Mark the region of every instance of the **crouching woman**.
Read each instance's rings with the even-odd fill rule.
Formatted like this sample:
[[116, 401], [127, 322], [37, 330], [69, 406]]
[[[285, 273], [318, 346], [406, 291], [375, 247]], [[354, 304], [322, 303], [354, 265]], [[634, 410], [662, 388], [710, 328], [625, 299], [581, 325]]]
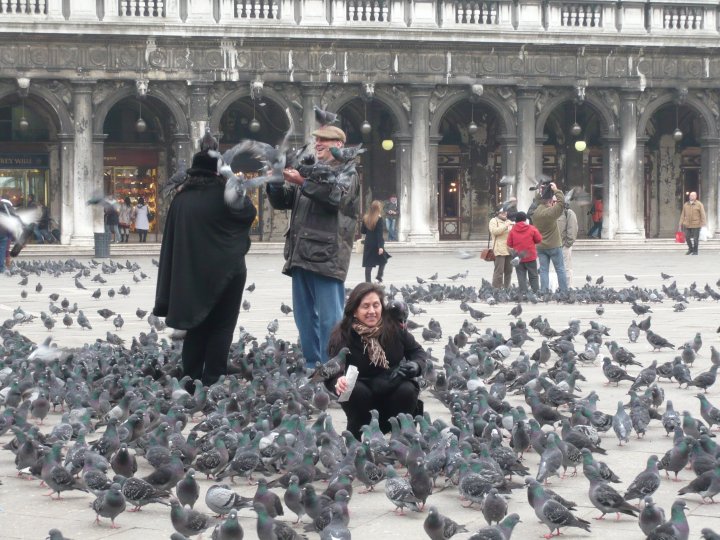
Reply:
[[[358, 378], [348, 401], [340, 403], [347, 417], [347, 429], [360, 441], [361, 427], [369, 423], [371, 418], [370, 410], [378, 410], [380, 427], [384, 434], [390, 431], [388, 419], [402, 413], [415, 414], [418, 403], [419, 385], [415, 379], [423, 374], [426, 364], [426, 353], [410, 333], [385, 308], [383, 288], [371, 283], [360, 283], [351, 291], [345, 306], [342, 320], [334, 328], [329, 341], [329, 355], [334, 356], [345, 346], [350, 351], [346, 358], [347, 365], [354, 365], [358, 370]], [[340, 396], [348, 387], [347, 377], [342, 375], [325, 383]]]

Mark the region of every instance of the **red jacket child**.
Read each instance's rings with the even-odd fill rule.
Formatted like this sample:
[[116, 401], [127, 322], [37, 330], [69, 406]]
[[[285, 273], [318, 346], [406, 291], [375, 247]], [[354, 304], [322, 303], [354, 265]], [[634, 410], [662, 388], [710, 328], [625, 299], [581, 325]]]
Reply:
[[526, 223], [526, 215], [522, 212], [518, 212], [516, 216], [516, 222], [509, 234], [507, 240], [507, 245], [515, 250], [521, 257], [522, 263], [533, 261], [537, 259], [536, 245], [542, 241], [542, 235], [535, 226]]

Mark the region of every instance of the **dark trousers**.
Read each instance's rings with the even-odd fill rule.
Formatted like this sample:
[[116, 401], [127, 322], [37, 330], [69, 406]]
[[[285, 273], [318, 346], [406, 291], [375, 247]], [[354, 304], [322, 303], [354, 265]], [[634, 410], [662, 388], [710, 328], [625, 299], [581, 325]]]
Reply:
[[129, 226], [120, 224], [119, 228], [120, 232], [120, 241], [126, 243], [128, 243], [129, 239]]
[[506, 289], [510, 287], [512, 273], [511, 256], [500, 256], [496, 255], [494, 262], [494, 269], [492, 281], [492, 286], [495, 288], [505, 287]]
[[[372, 269], [374, 267], [364, 267], [365, 271], [365, 280], [366, 282], [370, 282], [372, 281], [371, 277]], [[385, 265], [378, 265], [378, 269], [377, 273], [376, 278], [378, 281], [382, 281]]]
[[217, 302], [203, 322], [196, 327], [187, 331], [183, 346], [182, 356], [184, 373], [194, 379], [200, 379], [204, 385], [208, 386], [215, 383], [221, 376], [227, 374], [227, 367], [228, 355], [238, 317], [244, 287], [246, 279], [246, 271], [231, 280], [225, 289], [220, 295]]
[[518, 281], [518, 287], [520, 291], [524, 293], [527, 292], [528, 280], [529, 279], [531, 289], [535, 292], [537, 292], [539, 288], [539, 282], [537, 264], [537, 260], [526, 262], [520, 262], [516, 268], [516, 272]]
[[347, 402], [342, 402], [341, 406], [347, 417], [347, 430], [359, 441], [361, 437], [361, 427], [370, 423], [371, 416], [370, 411], [376, 409], [379, 414], [379, 424], [383, 433], [389, 432], [391, 428], [388, 419], [402, 413], [414, 414], [417, 405], [419, 390], [413, 382], [406, 380], [402, 382], [392, 391], [387, 394], [381, 395], [375, 395], [368, 385], [362, 381], [358, 380]]
[[686, 238], [686, 242], [688, 246], [690, 253], [697, 253], [698, 251], [699, 238], [700, 228], [691, 228], [685, 227]]
[[137, 230], [137, 231], [139, 235], [139, 241], [140, 243], [144, 243], [146, 242], [148, 230], [138, 229]]

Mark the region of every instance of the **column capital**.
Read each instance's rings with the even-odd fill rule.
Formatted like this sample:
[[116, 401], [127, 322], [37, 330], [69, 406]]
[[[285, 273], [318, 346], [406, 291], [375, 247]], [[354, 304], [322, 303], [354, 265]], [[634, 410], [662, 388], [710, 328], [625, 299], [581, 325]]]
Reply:
[[108, 136], [109, 135], [102, 133], [98, 133], [100, 134], [93, 134], [93, 143], [104, 143]]
[[431, 84], [412, 84], [407, 86], [409, 93], [411, 98], [429, 98], [431, 94], [435, 89], [437, 85]]
[[508, 135], [502, 135], [497, 137], [496, 138], [496, 139], [499, 143], [507, 145], [515, 145], [518, 143], [518, 139], [517, 135], [512, 136]]
[[98, 82], [93, 79], [81, 79], [79, 80], [73, 80], [69, 81], [74, 89], [74, 93], [88, 93], [92, 92], [92, 87]]
[[440, 142], [442, 140], [443, 136], [439, 135], [434, 135], [429, 137], [429, 144], [437, 146]]
[[642, 93], [641, 91], [636, 89], [623, 88], [618, 91], [623, 99], [628, 101], [635, 100], [639, 99]]
[[208, 89], [214, 85], [213, 81], [201, 80], [187, 80], [187, 84], [193, 89], [193, 92], [199, 91], [203, 89]]
[[700, 138], [701, 147], [716, 147], [720, 146], [720, 137], [713, 137], [705, 136]]
[[542, 89], [538, 86], [516, 86], [516, 93], [517, 99], [525, 99], [523, 100], [531, 99], [535, 99], [538, 93]]
[[303, 95], [318, 95], [322, 94], [323, 90], [327, 83], [311, 82], [301, 82], [300, 85], [301, 91]]
[[399, 144], [411, 144], [412, 140], [412, 135], [400, 135], [393, 134], [392, 139]]
[[621, 136], [617, 135], [608, 135], [601, 138], [602, 141], [608, 144], [613, 144], [617, 145], [621, 142], [622, 138]]

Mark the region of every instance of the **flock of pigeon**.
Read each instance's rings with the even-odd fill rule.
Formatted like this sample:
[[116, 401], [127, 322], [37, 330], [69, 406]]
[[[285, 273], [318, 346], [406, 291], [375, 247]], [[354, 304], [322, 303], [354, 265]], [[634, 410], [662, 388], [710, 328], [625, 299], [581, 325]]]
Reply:
[[[637, 537], [686, 540], [690, 532], [686, 514], [688, 502], [712, 502], [720, 492], [720, 452], [712, 428], [720, 425], [720, 410], [706, 394], [716, 383], [720, 353], [697, 333], [684, 343], [672, 343], [653, 329], [653, 308], [717, 301], [720, 295], [711, 285], [679, 287], [674, 281], [658, 290], [639, 287], [629, 274], [625, 288], [609, 288], [588, 276], [584, 285], [567, 292], [521, 296], [517, 290], [496, 291], [484, 279], [478, 287], [466, 284], [467, 272], [438, 280], [438, 274], [401, 287], [388, 286], [391, 313], [433, 347], [445, 344], [441, 358], [433, 357], [420, 381], [424, 399], [444, 414], [398, 415], [388, 436], [381, 434], [376, 414], [363, 431], [362, 442], [334, 426], [330, 409], [338, 407], [321, 382], [345, 367], [341, 356], [309, 374], [298, 345], [278, 338], [276, 318], [261, 339], [242, 329], [230, 352], [228, 376], [209, 388], [183, 377], [181, 365], [182, 332], [166, 332], [163, 322], [139, 308], [135, 315], [150, 325], [129, 343], [112, 333], [78, 348], [59, 348], [51, 342], [55, 323], [93, 329], [82, 308], [49, 292], [49, 309], [40, 316], [50, 336], [38, 345], [22, 334], [35, 317], [18, 307], [0, 328], [0, 431], [5, 451], [13, 453], [17, 476], [41, 482], [58, 501], [71, 490], [87, 493], [87, 517], [112, 528], [132, 521], [129, 513], [145, 509], [167, 522], [168, 536], [177, 540], [207, 533], [214, 539], [236, 540], [251, 523], [260, 540], [304, 538], [350, 539], [350, 510], [363, 492], [384, 492], [389, 509], [424, 513], [423, 530], [432, 539], [508, 540], [529, 507], [551, 536], [575, 528], [589, 539], [592, 524], [579, 515], [583, 507], [595, 506], [600, 520], [610, 513], [637, 522]], [[20, 259], [3, 279], [26, 297], [30, 280], [41, 276], [72, 277], [79, 290], [89, 281], [103, 285], [108, 274], [127, 272], [137, 283], [148, 277], [137, 264], [89, 261], [39, 262]], [[596, 305], [596, 316], [585, 325], [577, 318], [555, 329], [544, 316], [522, 320], [528, 305], [552, 302]], [[653, 453], [634, 478], [620, 478], [604, 461], [629, 449]], [[425, 326], [412, 321], [433, 312], [439, 304], [458, 305], [467, 318], [448, 335], [434, 317]], [[476, 508], [488, 525], [474, 531], [452, 519], [453, 508], [445, 504], [448, 493], [465, 507]], [[513, 319], [508, 330], [478, 326], [489, 314], [474, 306], [507, 306]], [[623, 306], [635, 315], [626, 332], [603, 325], [605, 306]], [[570, 501], [548, 487], [551, 481], [560, 486], [567, 481], [588, 494]], [[676, 411], [671, 396], [696, 395], [697, 409]], [[643, 363], [630, 349], [646, 341], [654, 360]], [[104, 307], [98, 314], [119, 329], [125, 324], [121, 316]], [[652, 496], [678, 491], [672, 507], [663, 509]], [[627, 397], [603, 412], [600, 399], [626, 393]], [[236, 479], [256, 485], [250, 498], [237, 492]], [[582, 391], [584, 383], [601, 375], [609, 386]], [[418, 532], [412, 520], [398, 521], [402, 535]], [[720, 537], [707, 527], [698, 532], [707, 540]], [[53, 540], [68, 538], [56, 527], [47, 536]], [[103, 293], [88, 290], [88, 304]], [[195, 506], [201, 499], [214, 517]], [[287, 316], [293, 308], [283, 303], [280, 311]], [[131, 294], [128, 286], [117, 294]]]

